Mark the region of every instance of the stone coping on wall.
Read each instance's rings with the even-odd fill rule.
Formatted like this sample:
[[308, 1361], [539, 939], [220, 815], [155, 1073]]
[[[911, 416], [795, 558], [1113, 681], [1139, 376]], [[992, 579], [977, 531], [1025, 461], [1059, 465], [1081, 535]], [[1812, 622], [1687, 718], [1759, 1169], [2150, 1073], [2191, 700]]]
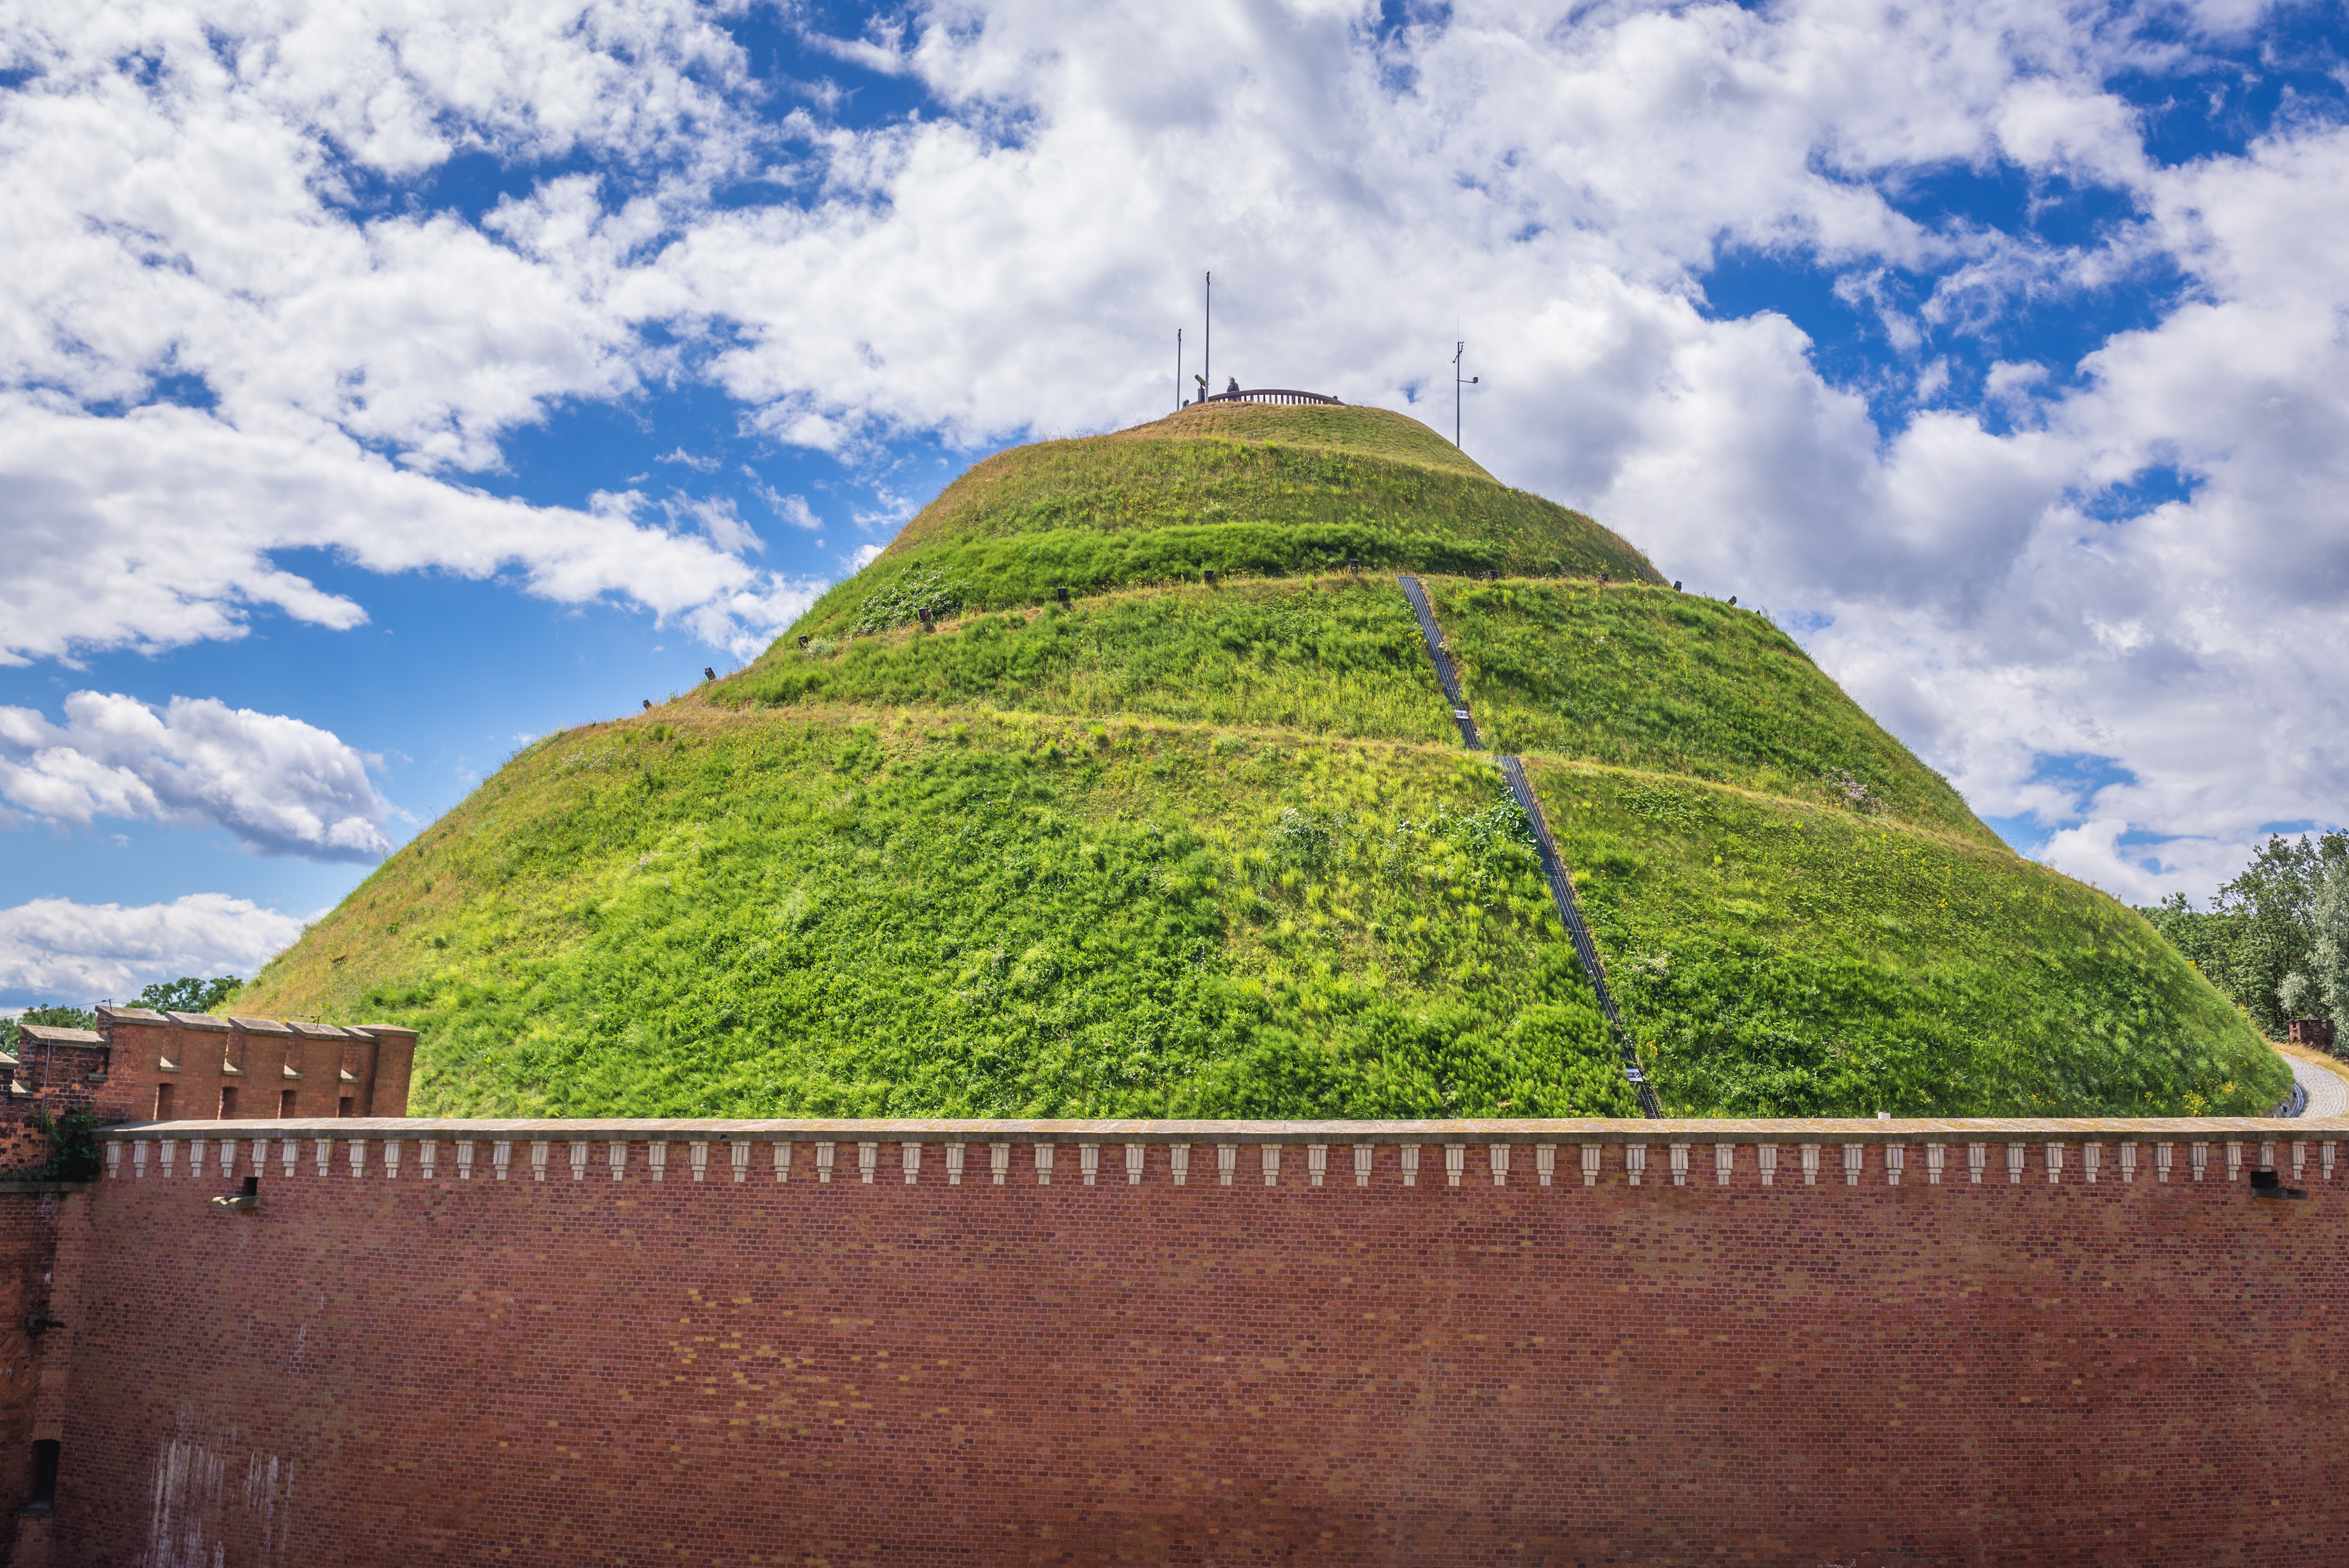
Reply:
[[1350, 1145], [1900, 1144], [2284, 1141], [2349, 1141], [2349, 1118], [1984, 1118], [1618, 1119], [1362, 1121], [1130, 1121], [974, 1119], [745, 1119], [688, 1118], [465, 1119], [356, 1118], [192, 1120], [119, 1125], [100, 1129], [103, 1139], [130, 1141], [271, 1137], [469, 1141], [1124, 1144]]

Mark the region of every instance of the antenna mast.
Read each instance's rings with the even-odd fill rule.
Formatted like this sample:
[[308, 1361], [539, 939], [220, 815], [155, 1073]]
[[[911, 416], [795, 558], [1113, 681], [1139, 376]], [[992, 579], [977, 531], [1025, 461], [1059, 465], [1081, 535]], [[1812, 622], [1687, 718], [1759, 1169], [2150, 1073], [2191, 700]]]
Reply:
[[1177, 395], [1176, 410], [1179, 411], [1184, 405], [1181, 394], [1182, 389], [1181, 386], [1184, 357], [1183, 350], [1183, 329], [1178, 327], [1177, 333], [1177, 362], [1175, 386]]
[[1206, 336], [1203, 349], [1203, 384], [1206, 389], [1203, 395], [1203, 400], [1213, 395], [1212, 378], [1212, 271], [1206, 273]]
[[1455, 385], [1455, 449], [1461, 447], [1461, 415], [1462, 388], [1465, 385], [1478, 384], [1479, 378], [1470, 377], [1464, 382], [1459, 374], [1464, 351], [1464, 341], [1455, 342], [1455, 355], [1454, 360]]

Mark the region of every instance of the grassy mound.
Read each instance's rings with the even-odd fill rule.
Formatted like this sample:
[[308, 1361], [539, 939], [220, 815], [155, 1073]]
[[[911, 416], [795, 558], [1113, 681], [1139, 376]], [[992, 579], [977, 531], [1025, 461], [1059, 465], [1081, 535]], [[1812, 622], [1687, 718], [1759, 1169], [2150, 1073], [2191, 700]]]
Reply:
[[1277, 577], [1340, 569], [1351, 558], [1371, 569], [1661, 581], [1637, 549], [1586, 517], [1539, 496], [1502, 486], [1417, 421], [1376, 409], [1205, 408], [1115, 435], [1047, 442], [999, 453], [971, 469], [904, 528], [879, 561], [822, 597], [795, 631], [825, 638], [864, 633], [914, 622], [917, 606], [943, 613], [1040, 605], [1063, 587], [1080, 597], [1127, 586], [1199, 579], [1203, 573]]
[[1579, 583], [1434, 583], [1431, 592], [1483, 732], [1492, 746], [1506, 753], [1558, 754], [1725, 783], [1796, 799], [1835, 803], [1946, 833], [1987, 848], [2004, 849], [1951, 788], [1826, 680], [1794, 641], [1764, 618], [1702, 597]]
[[1486, 733], [1526, 759], [1666, 1108], [1687, 1114], [2250, 1113], [2282, 1098], [2289, 1074], [2252, 1028], [2131, 911], [2007, 851], [1953, 794], [1760, 618], [1661, 589], [1636, 551], [1572, 512], [1504, 488], [1417, 423], [1372, 410], [1210, 408], [1113, 436], [1024, 449], [983, 462], [748, 670], [657, 711], [539, 742], [395, 857], [240, 995], [246, 1011], [382, 1016], [422, 1030], [416, 1107], [440, 1112], [1345, 1116], [1629, 1114], [1631, 1101], [1491, 758], [1462, 752], [1392, 567], [1424, 573]]
[[1562, 852], [1577, 866], [1578, 888], [1626, 1016], [1636, 1020], [1671, 1105], [1704, 1115], [1845, 1115], [1887, 1110], [1904, 1116], [2264, 1114], [2289, 1092], [2288, 1070], [2225, 1000], [2140, 917], [2111, 898], [1996, 846], [1975, 845], [1852, 811], [1662, 775], [1552, 762], [1530, 766]]
[[1631, 1106], [1595, 1009], [1556, 927], [1522, 826], [1488, 763], [1435, 748], [1339, 748], [1273, 736], [912, 713], [799, 722], [707, 711], [578, 731], [533, 748], [379, 871], [255, 983], [278, 1004], [329, 1012], [363, 1003], [423, 1028], [419, 1111], [550, 1114], [1162, 1116], [1438, 1116], [1505, 1106], [1527, 1115], [1626, 1113]]

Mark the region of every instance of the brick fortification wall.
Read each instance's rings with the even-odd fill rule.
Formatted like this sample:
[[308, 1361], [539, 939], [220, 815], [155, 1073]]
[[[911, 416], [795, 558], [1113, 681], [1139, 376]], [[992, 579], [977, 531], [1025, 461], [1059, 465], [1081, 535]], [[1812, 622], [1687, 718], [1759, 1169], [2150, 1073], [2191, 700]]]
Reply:
[[338, 1027], [310, 1022], [151, 1011], [107, 1005], [98, 1009], [98, 1031], [30, 1024], [20, 1026], [16, 1054], [0, 1054], [0, 1173], [35, 1171], [47, 1160], [50, 1147], [36, 1118], [88, 1107], [100, 1123], [300, 1116], [397, 1116], [405, 1114], [417, 1032], [391, 1025]]
[[[2346, 1561], [2344, 1342], [2349, 1124], [1459, 1124], [1424, 1127], [342, 1122], [125, 1131], [94, 1191], [78, 1304], [53, 1561], [85, 1564], [1278, 1563], [2207, 1564]], [[2263, 1156], [2310, 1189], [2305, 1202], [2251, 1197]], [[260, 1199], [250, 1214], [212, 1206], [257, 1168]]]

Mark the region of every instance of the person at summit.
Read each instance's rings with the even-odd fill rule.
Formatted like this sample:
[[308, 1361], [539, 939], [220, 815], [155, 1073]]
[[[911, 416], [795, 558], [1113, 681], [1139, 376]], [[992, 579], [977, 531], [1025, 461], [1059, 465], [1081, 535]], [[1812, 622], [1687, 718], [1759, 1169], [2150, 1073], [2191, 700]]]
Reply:
[[1227, 381], [1226, 395], [1237, 395], [1240, 390], [1235, 377]]

